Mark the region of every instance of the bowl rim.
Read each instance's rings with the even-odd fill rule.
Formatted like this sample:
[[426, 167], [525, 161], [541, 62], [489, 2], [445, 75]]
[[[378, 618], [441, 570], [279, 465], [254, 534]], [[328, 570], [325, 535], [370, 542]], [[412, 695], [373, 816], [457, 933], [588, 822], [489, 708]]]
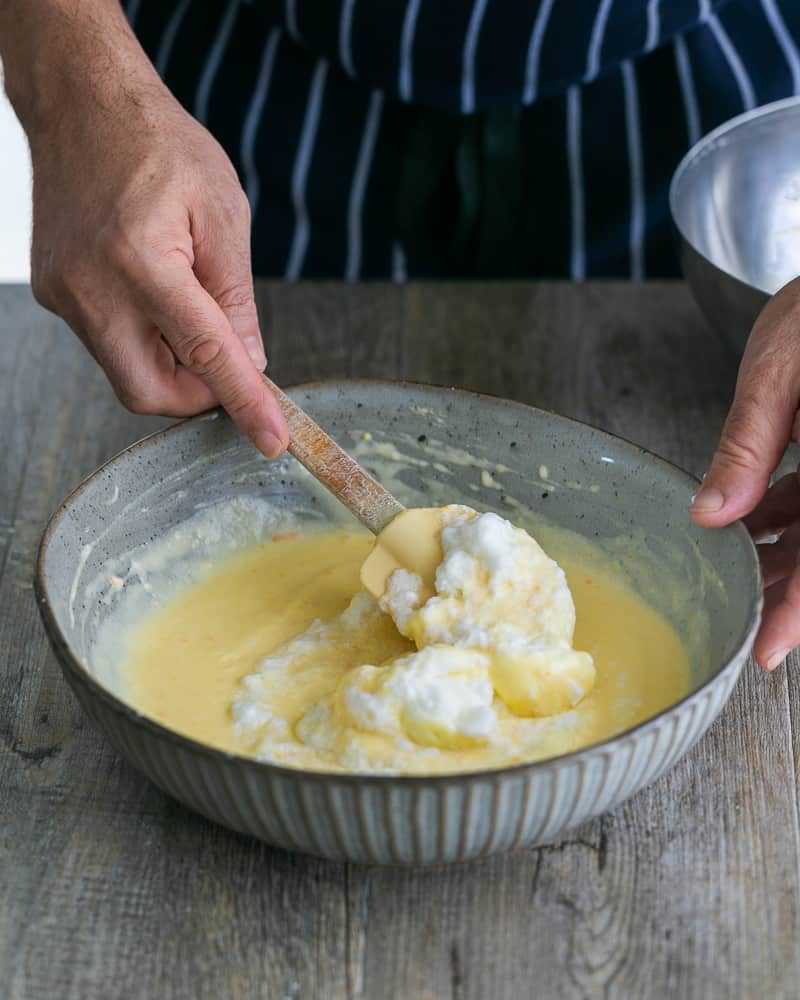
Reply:
[[680, 236], [700, 257], [726, 276], [749, 288], [771, 297], [777, 290], [771, 290], [734, 274], [703, 253], [687, 235], [679, 221], [677, 209], [678, 190], [689, 170], [697, 160], [710, 153], [712, 147], [726, 135], [754, 121], [792, 109], [800, 109], [800, 94], [761, 105], [753, 108], [729, 119], [701, 137], [684, 155], [675, 169], [670, 182], [668, 201], [672, 220]]
[[[721, 677], [733, 669], [740, 669], [760, 623], [763, 604], [762, 576], [755, 546], [741, 520], [728, 526], [751, 552], [756, 587], [744, 627], [730, 656], [695, 689], [654, 715], [603, 740], [554, 757], [465, 771], [445, 771], [428, 774], [321, 770], [317, 771], [263, 760], [233, 751], [223, 750], [171, 729], [141, 712], [100, 683], [74, 653], [55, 617], [45, 576], [45, 565], [50, 541], [64, 514], [93, 482], [124, 456], [138, 452], [155, 441], [182, 433], [183, 428], [208, 420], [211, 414], [227, 416], [221, 406], [178, 421], [135, 441], [112, 456], [89, 475], [63, 499], [48, 520], [38, 547], [33, 585], [37, 603], [44, 627], [62, 669], [71, 686], [82, 685], [108, 709], [179, 749], [287, 779], [301, 778], [324, 783], [385, 785], [396, 781], [407, 787], [470, 783], [478, 780], [495, 782], [509, 776], [559, 769], [599, 753], [609, 753], [635, 735], [660, 727], [673, 712], [703, 696]], [[700, 481], [684, 469], [629, 440], [582, 421], [525, 403], [467, 389], [403, 380], [368, 378], [329, 378], [295, 383], [285, 388], [292, 394], [314, 389], [369, 388], [407, 388], [436, 395], [445, 392], [482, 400], [582, 426], [632, 448], [672, 473], [678, 472], [694, 485]]]

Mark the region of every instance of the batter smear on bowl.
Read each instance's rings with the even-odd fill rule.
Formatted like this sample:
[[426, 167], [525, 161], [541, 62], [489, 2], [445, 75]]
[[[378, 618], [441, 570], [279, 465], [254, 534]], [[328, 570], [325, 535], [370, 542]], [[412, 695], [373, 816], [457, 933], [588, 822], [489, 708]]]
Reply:
[[136, 707], [169, 727], [217, 747], [307, 769], [405, 773], [429, 773], [480, 769], [555, 756], [605, 739], [663, 710], [690, 690], [686, 650], [670, 624], [612, 575], [563, 559], [559, 566], [528, 533], [496, 515], [454, 505], [439, 509], [441, 559], [432, 582], [400, 568], [392, 572], [378, 601], [360, 586], [359, 571], [373, 544], [367, 533], [335, 529], [280, 535], [235, 557], [151, 614], [135, 632], [125, 673], [130, 697]]

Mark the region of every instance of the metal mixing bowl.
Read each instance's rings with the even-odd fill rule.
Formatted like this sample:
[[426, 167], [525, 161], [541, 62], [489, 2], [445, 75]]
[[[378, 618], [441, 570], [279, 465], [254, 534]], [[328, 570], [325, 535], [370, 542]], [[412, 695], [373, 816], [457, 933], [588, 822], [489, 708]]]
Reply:
[[[604, 742], [561, 757], [474, 773], [424, 776], [308, 772], [223, 752], [171, 731], [130, 706], [114, 677], [101, 674], [93, 659], [93, 644], [122, 592], [96, 588], [122, 560], [141, 565], [141, 547], [212, 503], [252, 497], [294, 510], [332, 511], [319, 487], [292, 459], [266, 462], [220, 412], [190, 419], [141, 441], [113, 459], [75, 491], [55, 513], [42, 539], [35, 583], [43, 621], [67, 679], [87, 713], [125, 757], [165, 791], [214, 820], [277, 845], [340, 860], [394, 864], [450, 862], [556, 838], [567, 829], [620, 803], [673, 765], [700, 738], [722, 709], [738, 676], [759, 621], [761, 593], [758, 563], [753, 544], [741, 523], [710, 533], [691, 524], [686, 508], [695, 483], [688, 475], [636, 446], [582, 424], [523, 405], [466, 392], [403, 384], [360, 381], [311, 384], [290, 394], [349, 449], [371, 434], [374, 445], [411, 457], [390, 480], [401, 502], [416, 506], [458, 501], [519, 516], [512, 499], [542, 518], [540, 526], [574, 531], [620, 560], [640, 594], [673, 622], [685, 641], [692, 665], [691, 692], [660, 714]], [[480, 475], [480, 463], [492, 461], [502, 492]], [[474, 460], [460, 450], [467, 442]]]
[[670, 193], [671, 214], [678, 231], [683, 272], [705, 317], [738, 350], [742, 349], [752, 325], [767, 299], [800, 272], [800, 96], [763, 106], [730, 120], [700, 140], [683, 159], [673, 177]]

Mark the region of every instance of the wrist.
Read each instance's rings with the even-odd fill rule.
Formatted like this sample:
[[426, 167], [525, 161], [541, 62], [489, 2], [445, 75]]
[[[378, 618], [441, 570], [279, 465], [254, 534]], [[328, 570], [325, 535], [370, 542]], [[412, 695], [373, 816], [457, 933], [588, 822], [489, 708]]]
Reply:
[[0, 56], [3, 60], [5, 89], [32, 145], [39, 137], [49, 135], [70, 108], [79, 109], [81, 114], [90, 115], [93, 107], [112, 108], [117, 97], [126, 92], [162, 86], [155, 71], [131, 30], [117, 0], [0, 0]]

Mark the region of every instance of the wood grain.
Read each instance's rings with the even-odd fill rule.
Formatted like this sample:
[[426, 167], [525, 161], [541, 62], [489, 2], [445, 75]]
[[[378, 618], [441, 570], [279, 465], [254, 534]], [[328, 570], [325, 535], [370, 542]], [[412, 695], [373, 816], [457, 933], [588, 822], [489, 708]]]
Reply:
[[[800, 694], [795, 665], [768, 677], [749, 667], [724, 714], [705, 739], [669, 774], [622, 807], [556, 844], [449, 869], [414, 871], [351, 868], [292, 856], [219, 829], [162, 795], [119, 758], [84, 720], [45, 645], [30, 584], [36, 544], [47, 517], [67, 491], [113, 452], [160, 423], [125, 414], [80, 345], [20, 287], [0, 289], [0, 412], [3, 462], [0, 495], [0, 995], [29, 1000], [44, 998], [400, 998], [795, 997], [800, 969], [797, 771]], [[585, 419], [651, 447], [698, 474], [709, 458], [732, 391], [737, 363], [702, 323], [682, 285], [550, 284], [389, 285], [263, 285], [257, 290], [275, 379], [281, 383], [337, 375], [417, 378], [507, 395]]]

